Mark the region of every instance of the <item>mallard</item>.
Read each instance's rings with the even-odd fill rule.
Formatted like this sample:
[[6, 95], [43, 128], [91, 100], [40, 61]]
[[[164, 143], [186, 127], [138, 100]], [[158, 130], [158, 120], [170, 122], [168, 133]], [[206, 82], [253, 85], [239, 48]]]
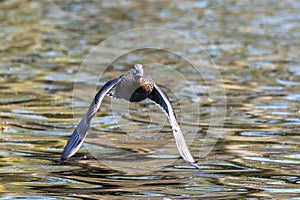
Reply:
[[66, 145], [60, 159], [60, 162], [64, 162], [68, 158], [75, 154], [82, 144], [85, 138], [92, 119], [100, 107], [101, 103], [103, 99], [106, 95], [118, 99], [124, 99], [131, 102], [139, 102], [147, 98], [151, 100], [161, 107], [166, 114], [173, 131], [174, 136], [178, 150], [183, 159], [188, 162], [195, 167], [200, 169], [190, 152], [187, 146], [181, 130], [177, 122], [176, 116], [174, 112], [171, 104], [168, 97], [164, 91], [157, 85], [149, 75], [144, 74], [143, 65], [141, 64], [135, 64], [131, 70], [123, 74], [117, 78], [109, 81], [98, 91], [85, 115], [83, 117], [74, 131]]

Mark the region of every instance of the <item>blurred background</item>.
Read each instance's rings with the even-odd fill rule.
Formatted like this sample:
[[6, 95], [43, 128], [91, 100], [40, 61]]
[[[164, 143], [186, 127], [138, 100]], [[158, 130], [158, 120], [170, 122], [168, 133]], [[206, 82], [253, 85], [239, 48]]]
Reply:
[[[0, 5], [0, 126], [2, 130], [0, 134], [0, 199], [110, 199], [217, 198], [225, 199], [236, 198], [270, 198], [297, 199], [300, 194], [300, 132], [300, 2], [296, 0], [276, 1], [237, 1], [233, 0], [191, 1], [90, 1], [45, 1], [1, 0]], [[207, 86], [214, 87], [214, 81], [223, 81], [227, 99], [225, 124], [217, 143], [209, 154], [200, 160], [201, 172], [192, 168], [180, 158], [166, 166], [146, 173], [129, 173], [111, 168], [97, 160], [84, 148], [62, 166], [57, 161], [69, 136], [89, 105], [89, 101], [82, 95], [73, 94], [73, 84], [80, 84], [82, 88], [99, 88], [107, 81], [118, 76], [131, 68], [132, 64], [142, 60], [169, 66], [164, 72], [150, 66], [147, 71], [162, 84], [170, 97], [184, 133], [188, 135], [192, 132], [196, 135], [191, 141], [190, 150], [196, 158], [209, 124], [211, 110], [214, 109]], [[221, 74], [222, 80], [205, 77], [194, 76], [193, 68], [182, 58], [169, 52], [156, 50], [136, 51], [123, 55], [108, 67], [103, 66], [104, 75], [100, 77], [98, 71], [88, 70], [83, 73], [83, 79], [76, 78], [81, 65], [91, 50], [101, 42], [115, 34], [135, 28], [156, 27], [168, 28], [185, 34], [199, 43], [213, 60]], [[135, 153], [139, 159], [145, 158], [157, 161], [178, 158], [176, 147], [165, 151], [154, 157], [149, 155], [158, 147], [173, 140], [171, 130], [165, 122], [150, 127], [151, 120], [147, 113], [157, 108], [149, 101], [131, 105], [129, 111], [112, 118], [111, 100], [107, 98], [90, 131], [106, 137], [117, 147]], [[96, 62], [101, 66], [107, 55], [101, 54]], [[133, 35], [124, 45], [130, 45], [137, 38]], [[179, 74], [183, 79], [170, 77], [170, 72]], [[113, 159], [122, 162], [122, 154], [116, 154]], [[107, 48], [106, 54], [114, 53], [114, 48]], [[195, 48], [190, 51], [195, 54], [203, 50]], [[89, 81], [92, 77], [100, 81]], [[122, 108], [115, 107], [121, 114]]]

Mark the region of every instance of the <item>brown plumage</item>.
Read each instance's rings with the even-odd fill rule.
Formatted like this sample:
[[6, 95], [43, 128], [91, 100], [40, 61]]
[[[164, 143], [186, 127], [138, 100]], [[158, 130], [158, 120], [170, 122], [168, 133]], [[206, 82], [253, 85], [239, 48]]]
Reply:
[[118, 99], [124, 99], [131, 102], [138, 102], [148, 98], [153, 101], [163, 109], [167, 116], [173, 131], [173, 133], [178, 150], [180, 154], [184, 159], [186, 161], [197, 168], [200, 168], [196, 163], [187, 146], [184, 138], [180, 128], [177, 122], [176, 117], [169, 99], [163, 90], [154, 82], [152, 78], [144, 73], [143, 69], [143, 65], [139, 64], [135, 64], [131, 71], [125, 73], [117, 78], [107, 82], [99, 91], [96, 95], [90, 106], [88, 110], [74, 131], [66, 146], [65, 147], [60, 159], [61, 163], [65, 160], [75, 154], [82, 144], [85, 138], [92, 119], [100, 107], [101, 102], [105, 95]]
[[138, 64], [134, 65], [135, 71], [133, 70], [127, 72], [122, 75], [121, 78], [120, 82], [115, 85], [108, 93], [107, 95], [114, 98], [119, 99], [121, 98], [131, 102], [137, 102], [141, 101], [145, 99], [149, 96], [152, 91], [154, 86], [154, 82], [151, 77], [143, 73], [143, 70], [142, 65]]

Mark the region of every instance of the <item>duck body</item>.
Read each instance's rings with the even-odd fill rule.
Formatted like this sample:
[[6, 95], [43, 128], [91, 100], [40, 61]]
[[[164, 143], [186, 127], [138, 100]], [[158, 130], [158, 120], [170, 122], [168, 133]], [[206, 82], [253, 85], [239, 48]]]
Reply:
[[75, 154], [81, 146], [86, 137], [92, 119], [95, 115], [99, 109], [104, 96], [107, 96], [118, 99], [124, 99], [130, 102], [139, 102], [147, 98], [148, 98], [158, 105], [164, 111], [167, 116], [173, 131], [173, 133], [178, 150], [183, 159], [188, 162], [196, 168], [200, 169], [190, 152], [184, 138], [181, 130], [177, 122], [176, 116], [174, 112], [171, 104], [168, 97], [164, 91], [154, 82], [152, 78], [144, 73], [143, 69], [143, 65], [139, 64], [135, 64], [131, 70], [123, 74], [119, 77], [109, 81], [98, 91], [95, 97], [87, 111], [81, 120], [71, 136], [65, 147], [60, 159], [60, 162], [64, 162], [68, 158]]
[[129, 71], [124, 74], [119, 78], [121, 78], [120, 82], [115, 85], [108, 93], [107, 95], [113, 98], [119, 99], [123, 99], [132, 102], [139, 102], [147, 98], [151, 93], [154, 87], [154, 82], [151, 77], [146, 74], [142, 76], [135, 76], [132, 71]]

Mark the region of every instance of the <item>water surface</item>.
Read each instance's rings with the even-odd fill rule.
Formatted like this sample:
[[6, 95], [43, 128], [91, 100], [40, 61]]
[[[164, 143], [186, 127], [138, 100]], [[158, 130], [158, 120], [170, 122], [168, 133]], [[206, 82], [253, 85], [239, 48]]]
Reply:
[[[299, 60], [300, 28], [300, 5], [297, 0], [267, 2], [255, 1], [191, 1], [183, 3], [179, 1], [164, 2], [104, 1], [44, 1], [1, 1], [0, 6], [0, 92], [0, 125], [4, 129], [0, 136], [0, 199], [20, 198], [25, 199], [154, 199], [241, 198], [299, 198], [300, 142], [300, 64]], [[60, 165], [57, 161], [69, 136], [89, 105], [89, 99], [95, 94], [84, 94], [91, 89], [95, 91], [107, 81], [129, 70], [132, 64], [137, 62], [162, 64], [168, 68], [159, 68], [149, 65], [146, 70], [158, 82], [163, 85], [171, 99], [183, 131], [187, 136], [191, 151], [196, 158], [209, 126], [211, 109], [221, 109], [213, 106], [208, 90], [217, 87], [215, 81], [223, 81], [226, 94], [226, 119], [217, 143], [207, 156], [198, 160], [203, 171], [199, 172], [191, 167], [180, 158], [173, 162], [178, 155], [174, 144], [155, 156], [150, 154], [159, 147], [171, 143], [172, 135], [164, 114], [149, 101], [133, 104], [106, 99], [92, 126], [90, 133], [106, 139], [117, 147], [135, 154], [133, 160], [126, 158], [124, 162], [145, 164], [141, 160], [157, 163], [173, 160], [166, 165], [141, 173], [112, 168], [96, 159], [84, 148], [64, 164]], [[76, 78], [82, 61], [95, 46], [114, 34], [131, 29], [151, 26], [169, 28], [190, 36], [202, 45], [216, 64], [223, 80], [217, 80], [213, 77], [201, 77], [194, 73], [192, 66], [180, 56], [161, 50], [151, 49], [134, 51], [120, 57], [107, 68], [103, 66], [104, 74], [101, 78], [97, 71], [85, 70], [80, 79]], [[110, 151], [102, 155], [113, 155], [114, 160], [121, 163], [124, 155], [113, 152], [114, 148], [108, 145]], [[114, 53], [114, 48], [107, 48], [107, 55], [100, 55], [96, 63], [100, 68], [106, 57]], [[73, 93], [74, 84], [80, 84], [83, 93]], [[124, 45], [130, 46], [133, 40], [140, 40], [133, 35]], [[203, 49], [193, 48], [190, 54], [201, 53]], [[208, 62], [201, 57], [198, 62]]]

